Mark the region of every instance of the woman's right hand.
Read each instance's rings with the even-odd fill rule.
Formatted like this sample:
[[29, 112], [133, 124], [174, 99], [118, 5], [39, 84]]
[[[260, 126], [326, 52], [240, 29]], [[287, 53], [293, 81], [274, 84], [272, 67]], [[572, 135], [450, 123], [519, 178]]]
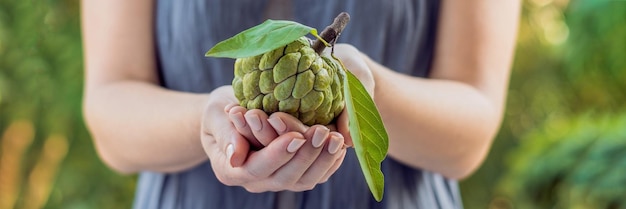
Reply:
[[[346, 151], [344, 147], [334, 150], [333, 154], [322, 153], [323, 148], [337, 143], [344, 144], [343, 135], [336, 133], [331, 134], [329, 129], [323, 126], [316, 126], [300, 131], [292, 131], [276, 134], [276, 138], [270, 141], [264, 142], [262, 148], [258, 150], [250, 149], [259, 144], [253, 145], [236, 129], [229, 119], [229, 115], [225, 110], [231, 108], [237, 101], [230, 86], [223, 86], [212, 92], [202, 119], [202, 126], [201, 139], [203, 147], [209, 158], [215, 175], [222, 183], [232, 186], [241, 186], [251, 192], [279, 191], [284, 190], [299, 191], [310, 190], [318, 184], [326, 181], [338, 168], [343, 161]], [[320, 135], [322, 139], [322, 146], [319, 145]], [[312, 145], [315, 140], [317, 146]]]

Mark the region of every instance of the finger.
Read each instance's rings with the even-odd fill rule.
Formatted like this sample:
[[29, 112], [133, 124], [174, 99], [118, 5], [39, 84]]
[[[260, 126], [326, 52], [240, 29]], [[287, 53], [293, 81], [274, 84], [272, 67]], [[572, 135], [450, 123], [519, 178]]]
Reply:
[[214, 171], [216, 176], [219, 180], [221, 182], [228, 185], [233, 185], [237, 183], [233, 178], [227, 178], [233, 175], [224, 175], [229, 170], [229, 165], [230, 163], [227, 157], [223, 152], [218, 145], [217, 141], [214, 136], [206, 134], [201, 134], [201, 144], [211, 163], [211, 166]]
[[[317, 125], [312, 127], [305, 135], [308, 139], [306, 144], [293, 156], [293, 158], [279, 169], [272, 176], [277, 185], [294, 185], [302, 176], [316, 160], [322, 151], [324, 146], [315, 147], [311, 138], [316, 136], [314, 136], [320, 129], [323, 135], [327, 136], [329, 135], [322, 132], [328, 132], [327, 128], [321, 125]], [[325, 141], [326, 137], [321, 141], [323, 145]]]
[[238, 167], [242, 165], [245, 161], [249, 150], [249, 145], [246, 140], [240, 135], [235, 133], [237, 137], [231, 140], [227, 140], [226, 146], [221, 146], [218, 137], [223, 134], [214, 135], [202, 134], [201, 139], [201, 143], [211, 162], [213, 168], [217, 168], [223, 172], [224, 172], [230, 167]]
[[340, 149], [344, 148], [345, 142], [343, 135], [337, 132], [332, 132], [329, 134], [330, 140], [326, 148], [327, 148], [327, 152], [330, 154], [334, 154], [337, 153]]
[[242, 166], [245, 162], [248, 155], [250, 149], [250, 145], [246, 139], [241, 135], [237, 133], [233, 133], [232, 139], [230, 144], [228, 144], [225, 150], [226, 150], [226, 155], [229, 160], [231, 166], [234, 167], [238, 167]]
[[232, 167], [238, 167], [242, 165], [245, 161], [247, 157], [248, 153], [250, 149], [250, 144], [247, 139], [237, 132], [232, 124], [224, 123], [225, 125], [217, 130], [214, 134], [215, 140], [219, 143], [217, 143], [220, 148], [220, 153], [222, 154]]
[[[217, 159], [225, 162], [229, 162], [230, 166], [236, 167], [241, 165], [246, 160], [250, 146], [247, 140], [237, 132], [232, 123], [223, 122], [228, 118], [226, 113], [216, 110], [211, 109], [206, 112], [207, 116], [204, 117], [211, 121], [210, 123], [203, 121], [203, 128], [202, 132], [203, 146], [209, 146], [214, 149], [209, 151], [208, 147], [204, 147], [207, 154], [213, 153], [213, 156], [209, 156], [212, 160]], [[213, 124], [214, 127], [210, 127], [209, 124]]]
[[337, 153], [340, 155], [339, 158], [336, 159], [334, 163], [331, 167], [321, 179], [320, 178], [319, 184], [327, 182], [330, 177], [331, 176], [336, 172], [343, 162], [345, 158], [347, 151], [347, 149], [343, 148]]
[[311, 143], [313, 147], [318, 148], [322, 147], [327, 140], [330, 133], [330, 130], [326, 127], [322, 125], [314, 125], [305, 132], [304, 135], [307, 139], [311, 139]]
[[246, 112], [244, 116], [247, 123], [252, 131], [252, 133], [256, 139], [263, 147], [267, 146], [270, 142], [278, 136], [276, 132], [273, 127], [269, 124], [267, 115], [264, 111], [257, 109], [253, 109]]
[[236, 106], [239, 106], [239, 104], [235, 103], [231, 103], [229, 104], [224, 107], [224, 111], [225, 113], [229, 113], [232, 108]]
[[298, 183], [302, 185], [315, 185], [320, 182], [320, 181], [331, 168], [335, 163], [337, 159], [341, 156], [341, 153], [338, 153], [339, 149], [343, 146], [343, 138], [335, 135], [328, 135], [328, 142], [318, 157], [305, 173], [303, 174]]
[[258, 148], [262, 147], [262, 144], [255, 138], [253, 133], [251, 129], [245, 119], [244, 114], [246, 114], [248, 110], [247, 109], [240, 106], [236, 106], [231, 108], [228, 114], [230, 120], [238, 132], [242, 135], [251, 143], [252, 147]]
[[307, 131], [308, 127], [305, 125], [298, 119], [287, 113], [281, 112], [277, 112], [270, 115], [268, 120], [269, 124], [273, 127], [278, 135], [280, 135], [284, 133], [293, 131], [297, 132], [304, 133]]
[[296, 152], [301, 149], [306, 142], [302, 134], [295, 132], [289, 132], [279, 136], [275, 139], [267, 146], [260, 150], [250, 154], [244, 166], [248, 173], [253, 177], [262, 178], [267, 177], [274, 173], [278, 169], [292, 159]]
[[350, 147], [354, 146], [353, 145], [353, 142], [349, 128], [349, 122], [348, 113], [347, 109], [344, 108], [344, 109], [337, 120], [337, 124], [336, 125], [339, 132], [344, 138], [344, 143]]
[[236, 171], [241, 169], [237, 168], [245, 161], [249, 148], [249, 145], [243, 137], [233, 144], [227, 145], [225, 149], [222, 149], [214, 136], [210, 135], [205, 135], [203, 134], [201, 138], [201, 143], [211, 162], [211, 167], [219, 181], [227, 185], [233, 186], [236, 185], [240, 185], [250, 180], [243, 178]]

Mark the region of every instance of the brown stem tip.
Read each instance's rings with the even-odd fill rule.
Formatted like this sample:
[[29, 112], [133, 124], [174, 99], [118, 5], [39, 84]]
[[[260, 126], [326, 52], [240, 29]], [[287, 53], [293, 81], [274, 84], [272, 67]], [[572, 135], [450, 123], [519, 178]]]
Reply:
[[[332, 45], [334, 45], [336, 39], [340, 34], [343, 30], [347, 24], [349, 22], [350, 18], [349, 14], [345, 12], [341, 12], [334, 20], [332, 24], [328, 26], [320, 33], [320, 37], [324, 39], [324, 40]], [[320, 40], [316, 40], [313, 44], [313, 49], [319, 54], [321, 54], [326, 47]]]

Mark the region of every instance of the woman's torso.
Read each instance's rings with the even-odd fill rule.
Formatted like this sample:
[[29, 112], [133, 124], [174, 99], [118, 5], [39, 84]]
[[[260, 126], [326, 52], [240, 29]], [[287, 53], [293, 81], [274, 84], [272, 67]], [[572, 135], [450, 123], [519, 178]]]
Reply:
[[[354, 152], [350, 149], [340, 169], [326, 182], [307, 192], [249, 193], [244, 188], [225, 186], [217, 180], [208, 162], [186, 171], [172, 174], [144, 172], [140, 175], [134, 208], [218, 208], [222, 209], [247, 208], [277, 208], [279, 203], [288, 203], [287, 208], [378, 208], [462, 208], [456, 182], [444, 178], [438, 174], [407, 167], [390, 158], [383, 162], [386, 186], [383, 202], [378, 203], [372, 198], [364, 179]], [[187, 0], [183, 1], [157, 0], [155, 26], [157, 56], [162, 85], [167, 88], [180, 91], [206, 93], [217, 87], [231, 84], [234, 59], [204, 58], [204, 53], [216, 43], [257, 24], [265, 19], [276, 15], [266, 13], [267, 0], [214, 0]], [[330, 0], [302, 1], [292, 0], [287, 7], [293, 10], [279, 16], [288, 15], [296, 21], [320, 30], [326, 27], [339, 12], [346, 11], [353, 17], [338, 42], [350, 43], [378, 62], [396, 71], [421, 77], [427, 77], [431, 63], [439, 5], [439, 1], [429, 0], [377, 0], [369, 1], [347, 0]]]

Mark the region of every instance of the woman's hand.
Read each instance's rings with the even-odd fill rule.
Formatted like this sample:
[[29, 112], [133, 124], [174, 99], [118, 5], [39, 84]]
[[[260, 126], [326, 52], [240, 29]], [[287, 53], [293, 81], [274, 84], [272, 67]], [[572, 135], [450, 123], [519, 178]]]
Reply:
[[334, 55], [343, 63], [345, 68], [354, 74], [364, 86], [372, 98], [374, 98], [375, 81], [374, 76], [372, 69], [368, 66], [367, 62], [369, 58], [353, 46], [349, 44], [335, 44]]
[[[344, 142], [342, 135], [337, 133], [331, 133], [329, 129], [323, 126], [314, 126], [308, 129], [304, 126], [293, 122], [294, 118], [286, 114], [276, 114], [269, 118], [264, 114], [253, 111], [245, 113], [241, 112], [232, 114], [226, 112], [238, 111], [232, 104], [236, 102], [231, 87], [227, 86], [216, 89], [213, 93], [203, 118], [202, 144], [210, 159], [212, 167], [218, 179], [224, 184], [234, 186], [241, 186], [251, 192], [279, 191], [284, 190], [300, 191], [312, 189], [315, 185], [325, 182], [338, 168], [341, 164], [345, 155]], [[249, 143], [246, 137], [251, 138], [250, 134], [260, 136], [257, 142]], [[234, 118], [233, 123], [228, 123], [229, 117]], [[261, 149], [254, 151], [254, 145]], [[245, 134], [239, 134], [238, 128]], [[263, 128], [258, 130], [258, 124]], [[241, 120], [244, 115], [249, 116]], [[253, 123], [245, 122], [247, 120]]]
[[[372, 70], [368, 65], [369, 58], [353, 46], [348, 44], [335, 44], [334, 55], [343, 63], [344, 67], [355, 75], [361, 82], [372, 98], [374, 98], [375, 82], [374, 74]], [[348, 125], [349, 125], [349, 120], [348, 113], [346, 109], [344, 109], [338, 118], [336, 123], [337, 129], [345, 138], [346, 142], [351, 147], [353, 144]]]

